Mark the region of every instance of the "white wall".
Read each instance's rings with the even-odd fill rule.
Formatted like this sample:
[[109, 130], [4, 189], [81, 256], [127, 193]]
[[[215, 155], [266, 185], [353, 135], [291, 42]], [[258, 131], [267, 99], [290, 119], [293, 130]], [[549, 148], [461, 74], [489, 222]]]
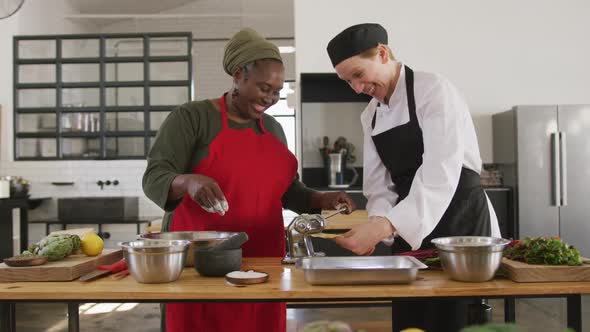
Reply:
[[[292, 37], [294, 28], [292, 10], [293, 12], [293, 0], [193, 0], [185, 5], [157, 13], [161, 16], [142, 16], [129, 20], [113, 20], [113, 24], [106, 31], [118, 32], [125, 31], [129, 32], [134, 31], [192, 31], [194, 37], [199, 39], [208, 38], [227, 38], [243, 27], [250, 27], [255, 29], [266, 37]], [[141, 13], [141, 8], [136, 11]], [[180, 16], [170, 16], [176, 14]]]
[[296, 64], [297, 72], [334, 72], [324, 48], [331, 38], [348, 26], [365, 22], [378, 22], [388, 30], [390, 46], [398, 58], [417, 70], [438, 72], [450, 79], [462, 92], [469, 104], [475, 123], [484, 162], [493, 162], [492, 149], [491, 114], [505, 110], [516, 104], [590, 103], [590, 2], [585, 0], [558, 1], [548, 0], [506, 0], [484, 1], [458, 0], [439, 1], [393, 0], [367, 0], [361, 1], [339, 0], [296, 0], [295, 5], [295, 33], [297, 53]]
[[[192, 1], [179, 7], [159, 13], [161, 17], [147, 17], [130, 20], [117, 21], [101, 28], [101, 32], [107, 33], [126, 32], [154, 32], [191, 31], [195, 40], [193, 43], [194, 99], [217, 98], [231, 87], [231, 77], [225, 73], [222, 66], [223, 52], [228, 39], [243, 27], [252, 27], [267, 38], [291, 38], [291, 39], [274, 39], [273, 42], [280, 46], [293, 46], [292, 37], [294, 33], [292, 0], [234, 0], [228, 1], [206, 0]], [[287, 71], [286, 79], [295, 79], [294, 61], [289, 54], [283, 54]], [[186, 17], [176, 17], [167, 15], [182, 15], [186, 13]], [[276, 13], [288, 13], [287, 15]]]

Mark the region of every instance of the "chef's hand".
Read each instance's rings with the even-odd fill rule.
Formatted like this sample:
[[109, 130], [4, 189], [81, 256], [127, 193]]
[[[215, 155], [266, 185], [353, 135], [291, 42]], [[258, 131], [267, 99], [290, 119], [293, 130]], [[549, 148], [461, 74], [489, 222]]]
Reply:
[[223, 215], [227, 212], [228, 208], [227, 200], [219, 186], [215, 180], [207, 176], [196, 174], [183, 175], [184, 179], [184, 186], [187, 194], [204, 209], [208, 212]]
[[394, 233], [395, 229], [386, 217], [370, 217], [368, 222], [354, 226], [346, 233], [333, 239], [337, 244], [353, 252], [358, 255], [371, 255], [375, 249], [375, 246], [382, 240]]
[[345, 192], [314, 192], [312, 195], [312, 204], [311, 204], [313, 208], [319, 208], [325, 210], [336, 210], [342, 207], [346, 207], [348, 209], [343, 213], [350, 214], [356, 207], [355, 203], [352, 200]]

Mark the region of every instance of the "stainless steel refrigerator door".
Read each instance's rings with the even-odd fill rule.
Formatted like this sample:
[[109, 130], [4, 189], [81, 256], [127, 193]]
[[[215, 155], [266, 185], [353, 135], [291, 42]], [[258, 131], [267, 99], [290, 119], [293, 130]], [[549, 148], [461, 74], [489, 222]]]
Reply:
[[564, 205], [560, 209], [560, 236], [566, 241], [578, 248], [583, 255], [590, 257], [590, 105], [569, 105], [567, 106], [558, 106], [558, 115], [559, 129], [562, 134], [562, 164], [566, 165], [562, 184], [564, 201]]
[[560, 185], [555, 177], [554, 161], [551, 140], [553, 135], [558, 132], [557, 113], [557, 106], [516, 106], [517, 156], [518, 190], [519, 237], [554, 236], [559, 236], [559, 208], [556, 204], [555, 194]]

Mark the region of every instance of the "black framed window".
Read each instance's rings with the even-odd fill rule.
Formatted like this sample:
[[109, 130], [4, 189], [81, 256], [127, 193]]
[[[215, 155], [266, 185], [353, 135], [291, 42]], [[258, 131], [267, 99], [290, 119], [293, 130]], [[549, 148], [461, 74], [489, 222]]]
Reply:
[[278, 102], [266, 111], [267, 114], [271, 115], [281, 124], [286, 136], [288, 147], [294, 155], [295, 153], [297, 135], [296, 134], [295, 113], [295, 109], [288, 104], [287, 98], [294, 98], [295, 90], [295, 80], [285, 80], [283, 88], [280, 92], [280, 98]]
[[152, 140], [165, 117], [173, 108], [192, 99], [192, 34], [188, 32], [173, 33], [105, 34], [14, 36], [14, 160], [111, 159], [145, 159]]

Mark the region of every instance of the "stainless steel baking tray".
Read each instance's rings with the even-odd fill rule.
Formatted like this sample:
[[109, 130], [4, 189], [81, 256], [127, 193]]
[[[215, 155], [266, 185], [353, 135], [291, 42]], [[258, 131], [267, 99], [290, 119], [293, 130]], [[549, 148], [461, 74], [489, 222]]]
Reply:
[[350, 285], [361, 284], [384, 284], [409, 283], [416, 279], [418, 270], [427, 268], [428, 267], [414, 257], [406, 256], [362, 256], [360, 257], [304, 257], [297, 260], [296, 267], [303, 270], [305, 281], [313, 285], [341, 285], [346, 284]]

